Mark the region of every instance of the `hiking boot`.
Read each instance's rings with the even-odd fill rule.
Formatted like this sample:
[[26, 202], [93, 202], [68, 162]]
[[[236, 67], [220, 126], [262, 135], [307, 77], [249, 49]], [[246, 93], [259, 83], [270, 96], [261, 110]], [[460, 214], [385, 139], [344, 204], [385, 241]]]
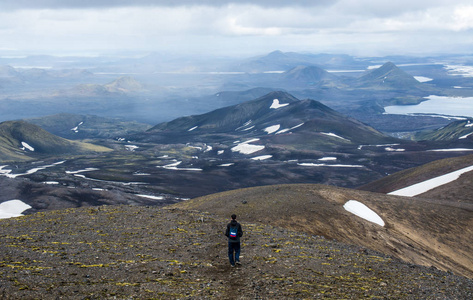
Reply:
[[241, 262], [240, 261], [236, 261], [236, 263], [237, 265], [241, 265]]
[[233, 264], [231, 264], [232, 269], [234, 267], [236, 266]]

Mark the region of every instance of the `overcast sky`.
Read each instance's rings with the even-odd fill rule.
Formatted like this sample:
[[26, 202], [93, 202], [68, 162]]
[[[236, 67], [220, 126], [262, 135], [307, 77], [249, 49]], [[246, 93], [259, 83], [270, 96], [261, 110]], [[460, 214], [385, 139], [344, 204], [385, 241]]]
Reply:
[[0, 52], [18, 53], [26, 51], [40, 54], [93, 53], [114, 52], [124, 50], [142, 52], [152, 51], [185, 54], [238, 55], [243, 56], [266, 53], [275, 50], [320, 53], [345, 53], [359, 56], [405, 54], [428, 55], [443, 53], [472, 53], [473, 39], [473, 2], [469, 0], [265, 0], [203, 0], [197, 1], [183, 0], [0, 0]]

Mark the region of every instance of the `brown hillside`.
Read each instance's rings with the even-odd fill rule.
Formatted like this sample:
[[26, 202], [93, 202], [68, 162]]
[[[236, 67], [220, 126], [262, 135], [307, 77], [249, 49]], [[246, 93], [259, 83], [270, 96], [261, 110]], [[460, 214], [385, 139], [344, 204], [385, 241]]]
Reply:
[[[381, 179], [360, 187], [359, 189], [373, 192], [388, 193], [417, 183], [468, 167], [473, 165], [473, 155], [468, 155], [464, 156], [439, 160], [417, 167], [401, 171]], [[460, 176], [460, 178], [450, 183], [440, 186], [420, 195], [422, 198], [436, 199], [448, 201], [459, 202], [473, 203], [473, 172], [468, 172]]]
[[320, 299], [472, 299], [473, 280], [429, 268], [405, 263], [364, 248], [353, 247], [316, 236], [243, 220], [242, 265], [231, 269], [227, 255], [227, 241], [223, 231], [228, 220], [208, 213], [140, 206], [104, 206], [44, 212], [0, 221], [0, 294], [2, 299]]
[[[252, 188], [230, 191], [199, 198], [183, 203], [178, 203], [176, 207], [212, 212], [223, 217], [235, 213], [245, 222], [257, 222], [313, 234], [372, 249], [397, 257], [407, 262], [428, 266], [432, 266], [473, 278], [473, 205], [465, 203], [456, 203], [401, 197], [319, 185], [278, 185]], [[342, 206], [349, 200], [358, 200], [376, 212], [386, 222], [384, 227], [365, 220], [345, 210]]]

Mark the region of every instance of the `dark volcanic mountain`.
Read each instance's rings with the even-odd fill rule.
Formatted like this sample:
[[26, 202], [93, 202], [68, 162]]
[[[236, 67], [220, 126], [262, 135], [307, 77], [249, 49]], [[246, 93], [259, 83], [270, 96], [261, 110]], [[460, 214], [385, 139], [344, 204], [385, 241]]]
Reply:
[[22, 121], [10, 121], [1, 123], [0, 124], [0, 160], [28, 160], [34, 157], [38, 157], [42, 155], [51, 155], [74, 154], [97, 151], [99, 152], [111, 150], [104, 147], [94, 145], [86, 143], [71, 141], [54, 135], [35, 125]]
[[395, 139], [386, 136], [368, 126], [347, 117], [314, 100], [299, 100], [286, 92], [273, 92], [260, 98], [233, 106], [223, 108], [204, 114], [179, 118], [173, 121], [160, 124], [147, 131], [146, 135], [140, 136], [141, 140], [177, 143], [196, 141], [203, 142], [227, 142], [242, 138], [259, 138], [267, 142], [271, 141], [278, 144], [291, 144], [291, 146], [315, 148], [329, 144], [335, 146], [357, 144], [393, 142]]
[[293, 88], [299, 86], [324, 87], [328, 87], [335, 86], [340, 84], [340, 79], [336, 76], [321, 68], [314, 66], [298, 66], [288, 71], [284, 72], [281, 79], [288, 88]]
[[413, 76], [400, 69], [396, 65], [391, 62], [388, 62], [376, 69], [370, 71], [358, 79], [358, 84], [360, 87], [364, 87], [388, 89], [401, 89], [405, 90], [418, 87], [419, 83]]

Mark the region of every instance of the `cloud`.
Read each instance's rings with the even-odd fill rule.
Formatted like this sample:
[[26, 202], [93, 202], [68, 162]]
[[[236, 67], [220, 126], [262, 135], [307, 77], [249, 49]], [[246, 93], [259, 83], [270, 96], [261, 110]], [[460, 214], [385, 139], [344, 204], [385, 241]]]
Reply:
[[464, 51], [472, 41], [469, 32], [473, 27], [473, 7], [468, 0], [457, 0], [453, 5], [451, 0], [399, 0], [395, 1], [365, 0], [286, 1], [278, 0], [269, 1], [225, 0], [182, 1], [138, 0], [133, 1], [107, 0], [60, 1], [56, 0], [1, 0], [0, 5], [0, 38], [3, 42], [2, 49], [33, 49], [37, 51], [56, 50], [109, 50], [168, 51], [218, 53], [229, 51], [236, 53], [263, 52], [274, 50], [324, 52], [343, 52], [356, 55], [377, 53], [392, 54], [452, 51]]
[[285, 0], [2, 0], [0, 4], [0, 9], [61, 9], [92, 8], [134, 7], [144, 6], [151, 7], [167, 7], [190, 6], [203, 6], [220, 7], [235, 4], [242, 5], [249, 4], [264, 7], [280, 7], [297, 6], [310, 7], [330, 4], [334, 2], [333, 0], [293, 0], [289, 1]]

